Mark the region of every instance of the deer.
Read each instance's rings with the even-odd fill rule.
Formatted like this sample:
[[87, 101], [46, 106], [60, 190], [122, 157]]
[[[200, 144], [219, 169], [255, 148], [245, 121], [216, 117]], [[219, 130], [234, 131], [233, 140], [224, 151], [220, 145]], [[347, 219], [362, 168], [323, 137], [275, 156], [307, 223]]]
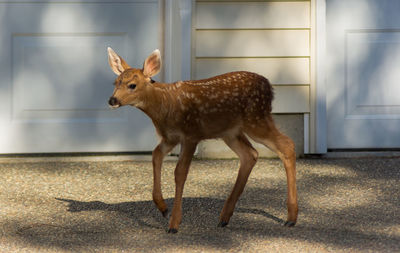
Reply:
[[218, 228], [227, 226], [232, 216], [237, 202], [244, 189], [250, 174], [258, 158], [258, 152], [252, 145], [248, 138], [264, 145], [277, 154], [283, 163], [286, 172], [287, 186], [287, 220], [283, 225], [289, 227], [296, 225], [298, 213], [298, 208], [296, 182], [296, 155], [294, 141], [279, 131], [275, 124], [271, 113], [272, 109], [273, 89], [268, 79], [256, 73], [241, 71], [228, 73], [202, 80], [179, 81], [172, 83], [155, 82], [152, 78], [160, 72], [161, 66], [161, 53], [157, 48], [145, 60], [142, 69], [131, 68], [112, 48], [108, 47], [108, 62], [111, 69], [117, 76], [113, 93], [107, 102], [112, 109], [127, 105], [133, 106], [144, 112], [151, 120], [160, 139], [159, 143], [152, 152], [153, 180], [153, 189], [152, 194], [153, 202], [164, 217], [168, 218], [168, 208], [162, 194], [161, 185], [161, 170], [164, 157], [177, 145], [180, 144], [180, 154], [174, 171], [175, 183], [175, 196], [169, 222], [168, 233], [177, 233], [182, 219], [182, 199], [185, 182], [187, 178], [191, 162], [199, 142], [208, 139], [222, 139], [229, 148], [238, 156], [240, 165], [238, 175], [232, 191], [226, 200], [219, 217]]

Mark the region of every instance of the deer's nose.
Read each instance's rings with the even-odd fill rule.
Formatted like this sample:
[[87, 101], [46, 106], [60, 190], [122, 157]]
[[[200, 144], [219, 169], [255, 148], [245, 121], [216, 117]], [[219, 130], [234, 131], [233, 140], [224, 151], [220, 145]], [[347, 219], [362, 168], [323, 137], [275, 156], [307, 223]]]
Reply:
[[113, 97], [110, 97], [110, 98], [108, 102], [111, 107], [116, 108], [120, 106], [120, 104], [117, 98]]

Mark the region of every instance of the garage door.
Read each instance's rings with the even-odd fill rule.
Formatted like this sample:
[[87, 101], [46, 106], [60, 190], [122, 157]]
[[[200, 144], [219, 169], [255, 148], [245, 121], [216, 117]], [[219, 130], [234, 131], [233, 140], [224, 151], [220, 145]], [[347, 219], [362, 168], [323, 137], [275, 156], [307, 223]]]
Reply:
[[142, 112], [133, 108], [123, 108], [113, 111], [108, 108], [107, 101], [112, 92], [115, 75], [110, 70], [107, 62], [106, 47], [111, 46], [122, 55], [134, 66], [141, 66], [145, 57], [155, 49], [160, 47], [159, 28], [160, 20], [159, 1], [125, 1], [121, 2], [83, 1], [51, 1], [14, 1], [0, 3], [0, 102], [0, 153], [72, 152], [139, 151], [151, 150], [156, 142], [153, 125]]
[[332, 149], [350, 148], [400, 148], [400, 14], [400, 0], [327, 0], [327, 39], [328, 63], [327, 92], [328, 124], [328, 147]]

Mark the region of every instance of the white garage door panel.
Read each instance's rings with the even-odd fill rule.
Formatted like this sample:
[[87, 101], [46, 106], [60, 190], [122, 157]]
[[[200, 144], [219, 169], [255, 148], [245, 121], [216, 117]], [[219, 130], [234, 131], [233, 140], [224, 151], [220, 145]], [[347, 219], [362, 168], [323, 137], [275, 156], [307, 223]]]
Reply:
[[400, 0], [350, 0], [346, 1], [338, 0], [327, 0], [327, 42], [328, 58], [327, 95], [328, 123], [328, 148], [334, 149], [351, 148], [400, 148], [400, 76], [399, 72], [400, 52], [400, 17], [398, 13], [400, 9]]
[[[346, 77], [347, 106], [346, 110], [347, 117], [355, 117], [369, 119], [400, 118], [400, 103], [399, 99], [400, 89], [400, 74], [398, 64], [400, 61], [400, 31], [374, 31], [362, 30], [347, 33], [346, 61], [347, 79]], [[355, 83], [360, 85], [351, 85]]]
[[[62, 112], [71, 112], [80, 118], [90, 118], [90, 114], [97, 117], [98, 113], [111, 115], [106, 103], [98, 98], [109, 96], [109, 89], [100, 89], [101, 83], [108, 79], [111, 73], [102, 72], [91, 74], [104, 66], [104, 56], [100, 52], [105, 50], [107, 42], [113, 45], [120, 45], [123, 40], [123, 36], [94, 36], [82, 37], [78, 35], [58, 36], [51, 35], [39, 36], [13, 36], [13, 119], [35, 119], [40, 115], [55, 119], [62, 117]], [[100, 84], [99, 89], [94, 89], [93, 84]]]
[[107, 46], [111, 46], [128, 60], [132, 66], [142, 66], [144, 58], [156, 48], [159, 48], [159, 10], [158, 1], [132, 2], [120, 3], [0, 3], [0, 41], [2, 45], [0, 49], [1, 62], [0, 75], [1, 98], [4, 103], [0, 111], [0, 131], [6, 134], [0, 135], [0, 153], [70, 152], [141, 151], [151, 151], [157, 142], [151, 121], [139, 110], [128, 107], [110, 111], [107, 104], [108, 99], [112, 93], [115, 74], [109, 69], [106, 52]]

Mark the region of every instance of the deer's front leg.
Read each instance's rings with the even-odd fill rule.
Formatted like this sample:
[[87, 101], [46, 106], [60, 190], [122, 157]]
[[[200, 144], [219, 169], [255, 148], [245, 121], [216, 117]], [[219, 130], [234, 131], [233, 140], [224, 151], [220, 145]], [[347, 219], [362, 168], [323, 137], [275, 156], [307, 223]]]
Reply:
[[157, 207], [160, 211], [164, 217], [167, 217], [168, 211], [168, 209], [166, 204], [163, 198], [161, 188], [161, 170], [163, 159], [167, 153], [169, 153], [176, 145], [177, 144], [166, 142], [168, 141], [162, 140], [159, 145], [155, 148], [152, 155], [153, 171], [153, 181], [154, 179], [153, 188], [153, 200]]
[[245, 135], [241, 134], [236, 137], [225, 137], [224, 140], [227, 145], [239, 156], [240, 162], [240, 166], [238, 175], [233, 189], [230, 195], [226, 201], [222, 210], [220, 217], [219, 227], [224, 227], [228, 224], [230, 219], [233, 214], [235, 206], [246, 185], [249, 176], [256, 162], [258, 157], [258, 153], [253, 147]]
[[189, 142], [185, 142], [181, 144], [181, 150], [178, 162], [174, 173], [175, 175], [175, 179], [176, 189], [174, 203], [172, 213], [170, 220], [168, 233], [177, 233], [180, 222], [181, 224], [182, 214], [182, 198], [184, 185], [188, 174], [190, 164], [197, 145], [197, 143]]

